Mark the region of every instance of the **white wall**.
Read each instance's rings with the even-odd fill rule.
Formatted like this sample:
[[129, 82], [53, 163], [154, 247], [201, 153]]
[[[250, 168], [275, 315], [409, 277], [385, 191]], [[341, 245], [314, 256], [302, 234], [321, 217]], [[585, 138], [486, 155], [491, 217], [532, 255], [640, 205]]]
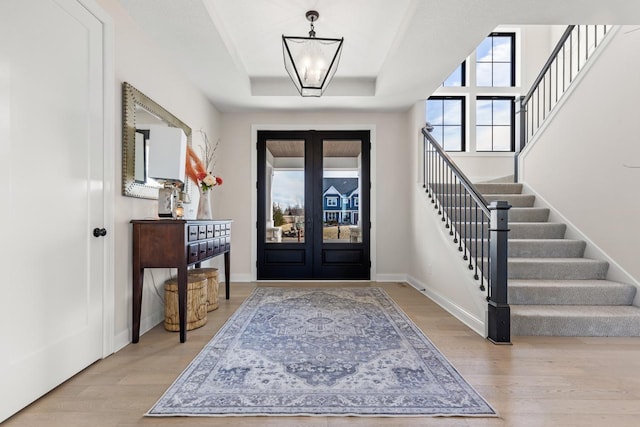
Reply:
[[[182, 73], [140, 29], [118, 2], [107, 0], [97, 1], [113, 19], [115, 38], [115, 80], [112, 85], [115, 94], [115, 144], [116, 172], [115, 229], [111, 234], [115, 240], [115, 343], [116, 350], [130, 342], [132, 287], [132, 267], [131, 254], [132, 238], [130, 220], [157, 217], [157, 201], [121, 196], [122, 102], [122, 82], [127, 81], [173, 114], [193, 129], [193, 145], [203, 142], [197, 130], [202, 129], [207, 133], [210, 141], [215, 142], [220, 134], [220, 114], [210, 103], [186, 78]], [[163, 282], [169, 275], [169, 269], [147, 269], [145, 273], [142, 313], [141, 334], [165, 318], [162, 303], [153, 286], [154, 281], [162, 296]], [[194, 203], [185, 206], [187, 216], [194, 217], [197, 206], [197, 191], [194, 191]]]
[[372, 273], [384, 278], [404, 278], [408, 267], [405, 248], [411, 227], [406, 220], [409, 208], [411, 183], [409, 179], [411, 169], [407, 166], [414, 156], [409, 150], [405, 113], [235, 113], [223, 114], [223, 127], [220, 172], [226, 183], [215, 194], [220, 203], [216, 211], [218, 216], [233, 219], [233, 249], [231, 267], [232, 281], [246, 281], [255, 279], [255, 269], [252, 265], [256, 250], [255, 221], [255, 205], [256, 191], [254, 158], [256, 147], [255, 135], [251, 128], [278, 129], [327, 129], [333, 127], [341, 129], [373, 129], [373, 148], [371, 162], [373, 188], [371, 214], [373, 224], [372, 237], [372, 257], [376, 262]]
[[640, 213], [640, 200], [638, 188], [640, 169], [631, 169], [624, 166], [640, 166], [640, 154], [638, 110], [638, 95], [640, 91], [640, 57], [634, 53], [640, 49], [640, 31], [635, 31], [638, 27], [622, 27], [583, 75], [576, 89], [570, 92], [554, 118], [522, 156], [522, 180], [542, 197], [568, 221], [585, 235], [637, 281], [640, 279], [640, 265], [637, 261], [637, 248], [640, 235], [638, 220]]

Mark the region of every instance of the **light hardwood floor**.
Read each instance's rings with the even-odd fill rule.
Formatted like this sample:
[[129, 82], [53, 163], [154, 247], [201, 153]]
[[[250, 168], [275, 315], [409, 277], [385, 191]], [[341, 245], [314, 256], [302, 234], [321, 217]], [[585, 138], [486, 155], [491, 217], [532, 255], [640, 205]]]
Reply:
[[400, 283], [268, 283], [257, 286], [378, 286], [384, 288], [460, 372], [489, 402], [499, 413], [499, 418], [458, 418], [284, 417], [197, 417], [153, 418], [142, 416], [148, 410], [249, 294], [256, 284], [232, 284], [232, 297], [229, 301], [221, 299], [219, 309], [209, 313], [208, 325], [189, 332], [187, 342], [180, 345], [177, 333], [167, 332], [160, 325], [142, 336], [138, 344], [131, 344], [115, 354], [93, 365], [3, 423], [7, 427], [30, 426], [100, 427], [165, 426], [263, 426], [274, 427], [303, 426], [307, 427], [434, 426], [598, 426], [615, 427], [640, 425], [640, 338], [603, 338], [513, 337], [511, 346], [495, 346], [473, 332], [409, 285]]

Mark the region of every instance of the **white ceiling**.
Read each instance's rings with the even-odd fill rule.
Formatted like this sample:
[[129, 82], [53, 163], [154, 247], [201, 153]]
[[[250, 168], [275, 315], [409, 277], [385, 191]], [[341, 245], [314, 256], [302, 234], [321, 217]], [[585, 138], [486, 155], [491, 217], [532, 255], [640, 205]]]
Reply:
[[[551, 24], [640, 24], [640, 1], [632, 0], [294, 0], [120, 0], [128, 12], [183, 70], [222, 112], [270, 110], [347, 110], [378, 111], [405, 110], [419, 100], [427, 98], [459, 63], [498, 25]], [[317, 10], [321, 16], [314, 26], [318, 37], [345, 37], [342, 58], [333, 81], [322, 98], [302, 98], [295, 89], [283, 66], [281, 35], [306, 36], [310, 28], [304, 14], [309, 10]]]

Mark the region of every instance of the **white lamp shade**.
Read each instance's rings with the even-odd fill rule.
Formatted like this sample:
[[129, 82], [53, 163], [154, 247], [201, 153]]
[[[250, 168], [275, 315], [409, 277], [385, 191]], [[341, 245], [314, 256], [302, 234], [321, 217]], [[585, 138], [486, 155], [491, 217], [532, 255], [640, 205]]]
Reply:
[[185, 176], [186, 162], [187, 138], [183, 130], [179, 128], [163, 126], [150, 125], [138, 128], [149, 131], [148, 149], [149, 157], [149, 177], [160, 180], [171, 181], [184, 182]]

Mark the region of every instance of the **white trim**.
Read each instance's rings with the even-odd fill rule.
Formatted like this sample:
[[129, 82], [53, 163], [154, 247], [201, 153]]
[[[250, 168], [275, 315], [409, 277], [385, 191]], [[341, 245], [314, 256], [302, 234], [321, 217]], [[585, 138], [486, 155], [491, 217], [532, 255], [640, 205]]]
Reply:
[[378, 282], [404, 282], [402, 283], [408, 282], [407, 279], [407, 274], [404, 274], [397, 273], [393, 274], [378, 274], [375, 281]]
[[114, 340], [114, 352], [118, 352], [119, 351], [131, 343], [131, 330], [132, 329], [128, 328], [116, 335], [115, 336], [113, 342]]
[[376, 124], [370, 124], [361, 125], [355, 124], [351, 125], [309, 124], [305, 125], [295, 124], [288, 125], [284, 124], [251, 124], [251, 179], [250, 184], [252, 197], [251, 198], [251, 221], [252, 227], [251, 240], [251, 281], [257, 280], [257, 227], [254, 226], [257, 224], [257, 189], [255, 184], [257, 181], [257, 135], [258, 131], [265, 131], [278, 130], [282, 131], [291, 130], [364, 130], [370, 132], [370, 140], [371, 144], [370, 157], [370, 182], [372, 183], [370, 191], [370, 219], [371, 223], [370, 236], [370, 259], [371, 263], [370, 276], [371, 280], [375, 280], [376, 276], [377, 260], [376, 256], [377, 250], [376, 240], [377, 238], [376, 222], [377, 217], [375, 208], [377, 201], [376, 186], [374, 185], [376, 177]]
[[115, 78], [115, 35], [113, 22], [111, 16], [100, 7], [95, 0], [77, 0], [79, 4], [98, 20], [102, 25], [102, 66], [103, 78], [102, 82], [103, 110], [103, 178], [104, 228], [110, 231], [110, 238], [104, 239], [104, 268], [103, 279], [104, 283], [103, 292], [103, 316], [102, 323], [103, 343], [102, 358], [106, 357], [115, 351], [115, 246], [114, 242], [115, 220], [114, 216], [115, 198], [115, 146], [114, 142], [115, 112], [115, 95], [113, 89], [113, 82]]
[[[233, 273], [232, 271], [230, 278], [231, 283], [240, 283], [238, 282], [246, 283], [251, 282], [255, 280], [252, 276], [251, 274], [245, 273]], [[233, 292], [233, 287], [231, 287], [230, 291]]]
[[[159, 324], [164, 322], [165, 316], [164, 310], [162, 309], [149, 314], [141, 319], [140, 324], [140, 336], [144, 335], [147, 332], [152, 329]], [[131, 334], [130, 328], [127, 328], [130, 338]]]
[[485, 322], [481, 319], [477, 318], [459, 306], [453, 301], [448, 299], [426, 285], [422, 283], [417, 279], [409, 275], [407, 278], [407, 283], [414, 287], [421, 293], [437, 304], [482, 337], [488, 337], [485, 328]]

